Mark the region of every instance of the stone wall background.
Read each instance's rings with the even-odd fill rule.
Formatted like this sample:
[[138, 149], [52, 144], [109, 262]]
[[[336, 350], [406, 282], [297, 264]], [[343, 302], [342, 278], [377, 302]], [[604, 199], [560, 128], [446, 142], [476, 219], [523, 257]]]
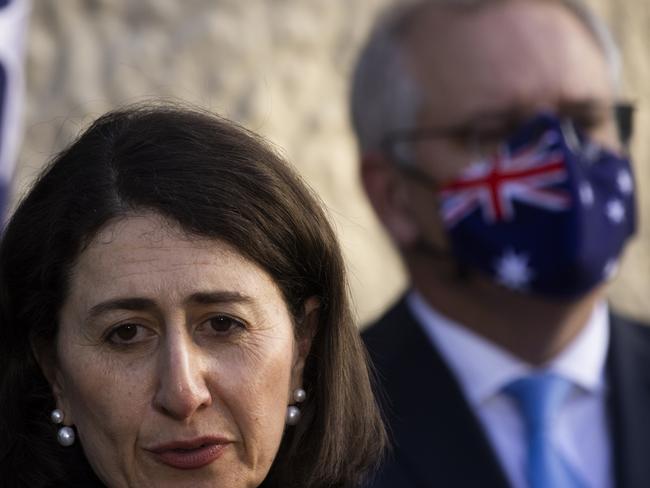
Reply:
[[[277, 145], [322, 198], [339, 233], [348, 262], [351, 288], [360, 324], [377, 315], [405, 286], [403, 270], [360, 191], [356, 167], [356, 148], [350, 133], [347, 111], [348, 77], [358, 49], [372, 24], [373, 19], [388, 0], [34, 0], [27, 50], [27, 92], [24, 142], [15, 179], [14, 203], [51, 155], [66, 145], [95, 117], [117, 106], [159, 96], [181, 99], [218, 112], [266, 136]], [[620, 275], [611, 293], [614, 304], [629, 314], [650, 319], [650, 138], [645, 135], [650, 128], [649, 95], [650, 67], [650, 4], [645, 0], [589, 0], [590, 4], [609, 21], [622, 46], [626, 78], [625, 95], [637, 102], [637, 130], [633, 148], [640, 191], [640, 231], [634, 244], [629, 248]]]

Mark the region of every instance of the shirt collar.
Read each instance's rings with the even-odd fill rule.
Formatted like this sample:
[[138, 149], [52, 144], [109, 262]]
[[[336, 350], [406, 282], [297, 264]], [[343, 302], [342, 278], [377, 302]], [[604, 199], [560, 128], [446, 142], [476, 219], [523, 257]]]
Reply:
[[[473, 406], [477, 406], [501, 391], [505, 385], [532, 372], [534, 368], [499, 346], [439, 313], [432, 308], [417, 291], [411, 291], [407, 297], [407, 304], [429, 338], [440, 353], [460, 383], [465, 395]], [[547, 371], [552, 371], [590, 393], [596, 393], [604, 387], [604, 371], [609, 339], [608, 308], [604, 300], [595, 306], [586, 326], [570, 344], [543, 369]]]

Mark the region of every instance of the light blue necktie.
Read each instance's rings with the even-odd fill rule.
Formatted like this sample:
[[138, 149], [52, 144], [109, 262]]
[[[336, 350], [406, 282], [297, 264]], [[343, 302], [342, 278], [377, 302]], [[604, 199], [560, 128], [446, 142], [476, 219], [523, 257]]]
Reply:
[[552, 444], [551, 435], [552, 426], [559, 409], [566, 398], [571, 386], [570, 382], [558, 376], [549, 373], [537, 374], [517, 380], [506, 386], [504, 391], [515, 400], [519, 407], [525, 424], [527, 447], [527, 460], [526, 473], [530, 488], [582, 488], [586, 486], [563, 458]]

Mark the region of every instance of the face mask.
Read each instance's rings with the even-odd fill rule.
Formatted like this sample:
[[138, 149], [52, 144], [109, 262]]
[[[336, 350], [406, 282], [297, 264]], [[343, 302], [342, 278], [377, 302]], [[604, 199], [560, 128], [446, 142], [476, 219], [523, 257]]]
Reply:
[[455, 180], [443, 186], [440, 193], [441, 215], [449, 236], [452, 251], [460, 266], [481, 271], [503, 286], [520, 291], [567, 298], [580, 296], [612, 276], [618, 267], [618, 260], [625, 243], [635, 230], [634, 184], [629, 160], [598, 146], [576, 130], [570, 122], [564, 123], [552, 115], [541, 114], [518, 130], [493, 156], [471, 165]]

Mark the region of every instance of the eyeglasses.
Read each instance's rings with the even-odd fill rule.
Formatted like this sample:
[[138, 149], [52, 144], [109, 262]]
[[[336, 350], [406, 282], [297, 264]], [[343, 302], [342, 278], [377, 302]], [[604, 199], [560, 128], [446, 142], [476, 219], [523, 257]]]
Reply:
[[[467, 122], [448, 127], [407, 129], [395, 131], [386, 135], [382, 142], [382, 150], [393, 159], [405, 165], [413, 161], [413, 143], [425, 142], [437, 139], [447, 139], [458, 146], [475, 154], [482, 155], [489, 154], [502, 144], [525, 122], [527, 117], [511, 112], [484, 114]], [[557, 113], [563, 119], [569, 120], [578, 129], [588, 135], [612, 121], [616, 127], [618, 136], [624, 147], [628, 147], [633, 131], [633, 117], [635, 108], [632, 103], [620, 102], [613, 105], [606, 105], [593, 102], [584, 102], [564, 105]]]

